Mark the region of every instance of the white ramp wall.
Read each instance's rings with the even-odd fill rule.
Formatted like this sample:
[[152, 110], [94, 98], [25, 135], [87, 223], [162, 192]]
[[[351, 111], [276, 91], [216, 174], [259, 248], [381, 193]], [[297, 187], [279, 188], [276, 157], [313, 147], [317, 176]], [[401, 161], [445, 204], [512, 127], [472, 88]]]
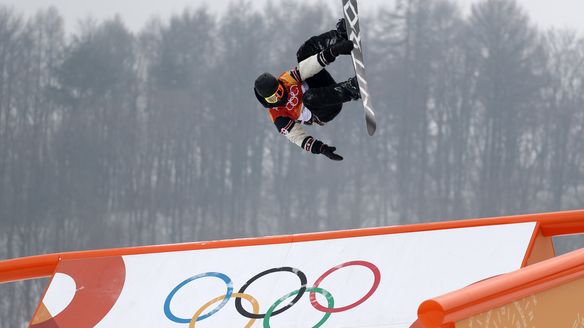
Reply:
[[[81, 327], [85, 325], [103, 327], [290, 327], [410, 327], [417, 318], [417, 308], [422, 301], [491, 277], [519, 269], [527, 253], [536, 223], [524, 223], [383, 235], [269, 245], [212, 249], [70, 261], [62, 261], [33, 321], [32, 327]], [[250, 300], [258, 302], [255, 311]]]

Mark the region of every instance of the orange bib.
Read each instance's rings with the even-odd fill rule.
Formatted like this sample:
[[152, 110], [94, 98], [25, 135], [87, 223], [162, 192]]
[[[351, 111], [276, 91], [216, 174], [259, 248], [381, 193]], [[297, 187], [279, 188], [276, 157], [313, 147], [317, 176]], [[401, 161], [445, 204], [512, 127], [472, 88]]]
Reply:
[[282, 82], [287, 91], [288, 100], [286, 104], [282, 106], [269, 109], [269, 115], [273, 122], [279, 117], [287, 117], [295, 121], [299, 120], [301, 116], [303, 109], [302, 97], [303, 97], [302, 83], [297, 81], [290, 72], [285, 72], [277, 79]]

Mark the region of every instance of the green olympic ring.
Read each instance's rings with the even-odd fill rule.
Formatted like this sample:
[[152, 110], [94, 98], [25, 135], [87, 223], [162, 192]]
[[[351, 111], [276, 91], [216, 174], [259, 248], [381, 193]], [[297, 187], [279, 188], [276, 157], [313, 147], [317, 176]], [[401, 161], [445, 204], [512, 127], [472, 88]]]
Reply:
[[[276, 307], [289, 298], [296, 295], [300, 293], [300, 289], [289, 293], [285, 295], [276, 301], [269, 309], [266, 313], [264, 318], [263, 325], [264, 328], [270, 328], [269, 321]], [[318, 293], [326, 297], [328, 304], [328, 308], [334, 308], [334, 299], [331, 293], [321, 288], [305, 288], [304, 292]], [[325, 314], [321, 320], [315, 325], [311, 328], [318, 328], [322, 326], [328, 319], [332, 313], [325, 313]]]

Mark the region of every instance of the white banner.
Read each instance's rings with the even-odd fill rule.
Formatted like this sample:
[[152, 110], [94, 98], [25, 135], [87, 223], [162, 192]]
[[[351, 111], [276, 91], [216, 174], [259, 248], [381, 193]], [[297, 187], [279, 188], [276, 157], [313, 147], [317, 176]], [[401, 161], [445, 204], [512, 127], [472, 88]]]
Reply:
[[[115, 259], [63, 261], [43, 300], [44, 320], [52, 320], [63, 327], [93, 320], [101, 327], [291, 327], [410, 327], [416, 319], [417, 308], [422, 301], [490, 277], [519, 269], [527, 251], [536, 223], [514, 224], [317, 241], [129, 256]], [[68, 318], [66, 314], [73, 310], [82, 312]]]

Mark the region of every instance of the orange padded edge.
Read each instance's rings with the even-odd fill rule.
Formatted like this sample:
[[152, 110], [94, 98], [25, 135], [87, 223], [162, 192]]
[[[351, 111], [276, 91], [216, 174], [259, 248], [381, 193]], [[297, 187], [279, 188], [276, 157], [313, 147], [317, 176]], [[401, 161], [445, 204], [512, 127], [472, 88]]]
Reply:
[[206, 249], [263, 245], [288, 243], [346, 238], [427, 231], [485, 226], [529, 222], [539, 222], [543, 236], [549, 236], [584, 233], [584, 210], [563, 212], [523, 215], [493, 218], [466, 220], [388, 227], [294, 235], [220, 241], [126, 248], [74, 252], [42, 255], [4, 261], [0, 263], [0, 283], [48, 277], [53, 274], [60, 260], [68, 259], [82, 259], [111, 256], [118, 256], [155, 253]]
[[584, 248], [577, 251], [537, 263], [514, 272], [482, 281], [462, 289], [423, 302], [418, 309], [418, 318], [426, 328], [434, 328], [451, 326], [456, 322], [478, 314], [482, 313], [523, 298], [572, 281], [584, 277]]

